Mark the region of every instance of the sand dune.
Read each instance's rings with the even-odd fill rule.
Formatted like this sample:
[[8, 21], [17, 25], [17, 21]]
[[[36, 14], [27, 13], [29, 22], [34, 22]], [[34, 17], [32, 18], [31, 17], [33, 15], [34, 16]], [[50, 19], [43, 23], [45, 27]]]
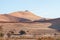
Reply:
[[23, 18], [31, 20], [37, 20], [43, 18], [38, 16], [37, 16], [33, 14], [34, 13], [27, 11], [29, 12], [23, 11], [17, 11], [19, 12], [15, 12], [8, 14], [10, 15], [21, 18]]
[[27, 11], [29, 12], [23, 11], [19, 11], [17, 12], [13, 12], [9, 14], [0, 14], [0, 22], [3, 22], [1, 21], [6, 22], [28, 22], [41, 19], [42, 17], [37, 16], [33, 14], [34, 13]]
[[[27, 11], [19, 11], [17, 12], [13, 12], [9, 14], [0, 14], [0, 22], [9, 22], [7, 23], [14, 22], [12, 23], [16, 22], [20, 22], [18, 23], [23, 22], [28, 22], [27, 25], [28, 26], [30, 26], [29, 22], [30, 23], [34, 24], [33, 25], [31, 25], [35, 27], [34, 25], [38, 25], [36, 27], [43, 27], [43, 28], [47, 27], [55, 29], [60, 30], [60, 18], [52, 19], [48, 19], [47, 21], [47, 18], [40, 17], [35, 15], [31, 12]], [[35, 23], [36, 23], [37, 24], [35, 24]], [[49, 23], [50, 23], [50, 24], [49, 25]]]

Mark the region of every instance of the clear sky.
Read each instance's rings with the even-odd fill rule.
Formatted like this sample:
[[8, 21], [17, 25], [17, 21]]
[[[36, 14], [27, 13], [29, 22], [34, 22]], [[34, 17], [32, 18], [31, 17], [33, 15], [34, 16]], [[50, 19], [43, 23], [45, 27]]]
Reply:
[[7, 13], [17, 11], [22, 11], [27, 10], [31, 11], [35, 14], [39, 16], [41, 16], [47, 18], [56, 18], [60, 17], [60, 0], [0, 0], [0, 14], [5, 13]]

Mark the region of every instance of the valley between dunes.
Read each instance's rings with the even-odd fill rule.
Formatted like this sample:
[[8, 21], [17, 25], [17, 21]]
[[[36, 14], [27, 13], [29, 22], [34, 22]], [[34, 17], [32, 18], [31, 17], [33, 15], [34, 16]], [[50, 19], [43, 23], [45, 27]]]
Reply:
[[[60, 18], [51, 19], [45, 18], [38, 16], [34, 15], [32, 12], [28, 11], [16, 11], [18, 12], [14, 12], [7, 14], [0, 14], [0, 32], [4, 33], [4, 35], [8, 35], [7, 34], [12, 32], [15, 33], [11, 35], [14, 35], [14, 38], [17, 34], [19, 37], [20, 33], [21, 35], [45, 35], [47, 34], [52, 35], [56, 34], [60, 35]], [[24, 33], [21, 34], [21, 32], [19, 31], [23, 31]]]

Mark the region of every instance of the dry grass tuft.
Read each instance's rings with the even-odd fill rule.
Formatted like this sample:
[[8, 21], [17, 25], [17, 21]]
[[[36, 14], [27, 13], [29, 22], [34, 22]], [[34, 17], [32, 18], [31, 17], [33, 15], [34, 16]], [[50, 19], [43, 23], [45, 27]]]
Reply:
[[38, 38], [38, 40], [57, 40], [53, 37], [40, 37], [42, 38]]

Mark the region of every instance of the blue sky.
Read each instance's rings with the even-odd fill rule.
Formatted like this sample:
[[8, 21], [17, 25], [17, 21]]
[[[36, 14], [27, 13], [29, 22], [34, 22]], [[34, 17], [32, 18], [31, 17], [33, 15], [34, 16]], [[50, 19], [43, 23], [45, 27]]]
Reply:
[[31, 11], [35, 14], [39, 16], [41, 16], [47, 18], [56, 18], [60, 17], [60, 0], [0, 0], [0, 14], [12, 12], [17, 11], [22, 11], [27, 10]]

